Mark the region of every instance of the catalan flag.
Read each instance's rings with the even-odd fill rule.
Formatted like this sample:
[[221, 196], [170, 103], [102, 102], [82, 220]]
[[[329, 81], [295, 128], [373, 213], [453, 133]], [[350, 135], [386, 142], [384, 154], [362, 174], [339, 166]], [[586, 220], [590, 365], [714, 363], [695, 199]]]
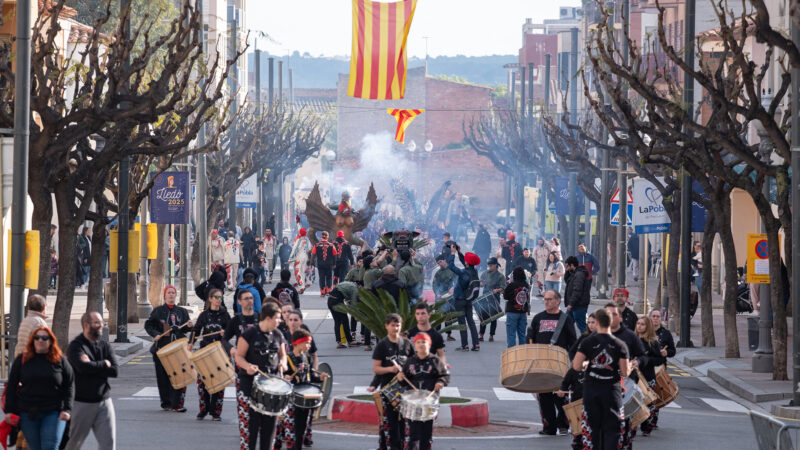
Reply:
[[402, 99], [405, 91], [407, 60], [406, 47], [407, 39], [415, 9], [417, 0], [402, 0], [394, 3], [378, 2], [367, 0], [353, 0], [352, 48], [348, 95], [357, 98], [379, 100]]
[[415, 118], [424, 112], [424, 109], [387, 109], [387, 113], [395, 117], [397, 125], [395, 140], [403, 144], [404, 142], [405, 131], [412, 121]]

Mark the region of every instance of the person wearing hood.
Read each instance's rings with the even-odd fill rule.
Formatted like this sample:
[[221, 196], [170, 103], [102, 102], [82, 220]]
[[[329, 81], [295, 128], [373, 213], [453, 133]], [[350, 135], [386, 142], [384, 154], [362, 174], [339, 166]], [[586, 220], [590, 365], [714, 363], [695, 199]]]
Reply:
[[337, 253], [334, 269], [333, 286], [337, 285], [339, 282], [344, 281], [350, 268], [356, 264], [353, 255], [351, 245], [344, 237], [343, 231], [337, 231], [337, 236], [333, 243]]
[[473, 252], [480, 257], [481, 261], [480, 270], [485, 270], [487, 265], [484, 261], [488, 261], [491, 251], [491, 238], [488, 232], [485, 224], [481, 224], [475, 238], [473, 246]]
[[271, 296], [278, 299], [281, 304], [291, 303], [295, 309], [300, 309], [299, 294], [290, 281], [291, 277], [291, 272], [288, 270], [281, 270], [280, 275], [280, 281], [271, 292]]
[[523, 255], [522, 247], [515, 239], [515, 233], [508, 233], [508, 238], [505, 245], [502, 248], [502, 256], [506, 261], [505, 272], [506, 276], [509, 276], [515, 267], [519, 266]]
[[586, 267], [579, 264], [578, 260], [575, 256], [571, 256], [566, 259], [565, 264], [567, 284], [565, 290], [565, 301], [567, 313], [575, 323], [581, 333], [586, 332], [586, 315], [590, 301], [590, 295], [591, 283], [589, 280], [589, 273]]
[[[203, 301], [205, 305], [208, 305], [208, 296], [211, 289], [221, 289], [224, 293], [227, 275], [224, 271], [214, 268], [208, 279], [204, 282], [195, 287], [195, 294]], [[220, 306], [224, 309], [226, 309], [224, 298]]]
[[372, 288], [373, 293], [378, 296], [378, 291], [379, 289], [384, 291], [391, 296], [396, 304], [399, 300], [401, 290], [406, 290], [406, 285], [397, 276], [395, 267], [392, 265], [388, 265], [383, 268], [381, 277], [373, 283]]
[[[222, 332], [226, 330], [231, 319], [229, 313], [222, 307], [223, 291], [213, 287], [209, 292], [206, 308], [199, 316], [193, 328], [194, 336], [202, 337], [199, 344], [201, 349], [216, 342], [223, 340]], [[223, 403], [224, 390], [211, 395], [207, 390], [202, 378], [198, 374], [197, 385], [199, 400], [199, 412], [196, 417], [200, 421], [210, 412], [213, 421], [220, 421]], [[211, 333], [218, 333], [210, 336]]]

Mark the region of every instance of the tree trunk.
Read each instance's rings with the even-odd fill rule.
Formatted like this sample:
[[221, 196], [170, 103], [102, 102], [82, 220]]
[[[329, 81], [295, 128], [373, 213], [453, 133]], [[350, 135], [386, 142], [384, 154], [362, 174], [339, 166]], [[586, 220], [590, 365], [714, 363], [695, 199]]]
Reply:
[[89, 282], [87, 294], [87, 301], [86, 312], [93, 311], [99, 311], [99, 306], [100, 300], [103, 294], [103, 268], [105, 256], [105, 239], [107, 231], [103, 222], [95, 222], [92, 231], [90, 263], [91, 265]]
[[[48, 293], [48, 289], [50, 278], [50, 253], [52, 238], [50, 231], [52, 220], [52, 200], [50, 192], [43, 187], [37, 189], [32, 187], [28, 190], [33, 204], [32, 219], [32, 230], [39, 230], [39, 272], [38, 287], [35, 291], [31, 291], [30, 294], [39, 294], [46, 297]], [[58, 256], [60, 261], [61, 256], [60, 253]]]
[[[787, 380], [787, 324], [783, 294], [783, 287], [781, 271], [781, 262], [780, 251], [769, 251], [769, 257], [771, 302], [773, 310], [773, 380]], [[767, 238], [769, 249], [779, 249], [779, 238], [778, 233], [780, 226], [779, 222], [770, 217], [766, 221]], [[770, 209], [769, 216], [773, 215]]]
[[666, 279], [670, 330], [677, 333], [679, 332], [680, 322], [680, 305], [680, 298], [678, 278], [680, 243], [680, 223], [679, 214], [672, 217], [672, 222], [669, 234], [668, 255], [669, 259], [666, 268]]
[[169, 225], [163, 224], [157, 224], [158, 248], [158, 253], [156, 259], [152, 260], [150, 267], [150, 284], [148, 292], [148, 299], [154, 308], [161, 305], [163, 301], [162, 291], [167, 281], [167, 258], [169, 250], [168, 247], [168, 235]]
[[60, 258], [58, 277], [59, 278], [56, 303], [53, 312], [53, 325], [52, 329], [59, 342], [69, 343], [69, 324], [75, 290], [76, 266], [78, 262], [77, 255], [77, 241], [78, 223], [62, 219], [70, 216], [68, 211], [62, 211], [61, 205], [57, 202], [59, 213], [59, 247], [58, 251]]
[[719, 224], [719, 235], [725, 262], [725, 295], [723, 304], [725, 337], [725, 358], [740, 358], [739, 339], [736, 318], [736, 310], [738, 278], [736, 252], [733, 234], [731, 230], [731, 209], [730, 192], [726, 191], [723, 196], [718, 196], [716, 201], [712, 204], [712, 209], [720, 209], [714, 214]]
[[709, 215], [704, 228], [704, 237], [702, 243], [702, 264], [704, 272], [701, 283], [701, 292], [699, 293], [701, 314], [701, 334], [702, 346], [707, 347], [716, 347], [714, 332], [711, 285], [712, 279], [711, 275], [712, 255], [716, 224], [715, 215]]

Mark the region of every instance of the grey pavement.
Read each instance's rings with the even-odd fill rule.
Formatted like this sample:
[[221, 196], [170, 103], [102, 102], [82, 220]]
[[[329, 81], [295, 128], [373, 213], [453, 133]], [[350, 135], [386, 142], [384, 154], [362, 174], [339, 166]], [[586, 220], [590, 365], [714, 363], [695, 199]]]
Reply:
[[[224, 403], [222, 422], [196, 421], [198, 395], [194, 385], [188, 387], [186, 405], [189, 411], [183, 414], [160, 411], [152, 359], [145, 346], [136, 353], [122, 358], [122, 369], [119, 378], [112, 381], [112, 392], [117, 411], [119, 449], [160, 448], [167, 447], [183, 449], [238, 449], [238, 433], [236, 428], [235, 401], [229, 391]], [[740, 398], [708, 379], [707, 375], [676, 360], [670, 360], [669, 369], [681, 390], [680, 396], [673, 405], [662, 410], [659, 428], [649, 437], [636, 437], [635, 445], [656, 449], [691, 448], [724, 449], [737, 448], [755, 448], [755, 439], [749, 419], [744, 412], [751, 407], [760, 408]], [[483, 342], [481, 352], [462, 353], [451, 351], [456, 343], [451, 342], [447, 352], [448, 362], [452, 367], [451, 395], [488, 399], [491, 420], [535, 424], [535, 431], [541, 422], [538, 406], [534, 395], [513, 393], [500, 387], [500, 354], [505, 348], [505, 323], [501, 318], [495, 342]], [[301, 299], [307, 325], [311, 328], [319, 349], [320, 360], [331, 364], [334, 374], [334, 395], [343, 395], [360, 392], [372, 379], [371, 358], [362, 348], [336, 349], [333, 334], [333, 325], [323, 299], [316, 292], [307, 292]], [[436, 438], [436, 448], [483, 449], [491, 442], [499, 441], [503, 448], [568, 448], [568, 437], [544, 437], [528, 431], [521, 433], [510, 431], [508, 435], [499, 437]], [[376, 448], [377, 433], [366, 434], [329, 432], [317, 427], [314, 432], [314, 448], [329, 449], [347, 449]], [[142, 323], [130, 325], [130, 335], [143, 336]], [[543, 310], [540, 297], [533, 300], [534, 313]], [[82, 311], [81, 296], [76, 296], [75, 311]], [[97, 446], [90, 437], [84, 448], [94, 450]], [[191, 294], [190, 305], [200, 303]], [[77, 334], [78, 328], [74, 324], [71, 334]]]

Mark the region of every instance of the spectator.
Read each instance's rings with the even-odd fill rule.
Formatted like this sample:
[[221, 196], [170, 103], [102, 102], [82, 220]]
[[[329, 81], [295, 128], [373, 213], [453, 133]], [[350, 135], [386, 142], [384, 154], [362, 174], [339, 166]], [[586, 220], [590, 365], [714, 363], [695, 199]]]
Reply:
[[481, 265], [479, 266], [479, 270], [485, 270], [488, 265], [484, 262], [489, 260], [491, 249], [491, 238], [488, 232], [485, 224], [480, 224], [473, 246], [473, 252], [479, 256], [481, 260]]
[[33, 330], [47, 326], [45, 313], [46, 305], [46, 301], [44, 297], [38, 294], [33, 294], [28, 297], [26, 305], [27, 314], [18, 327], [18, 331], [14, 357], [19, 356], [25, 349], [25, 345], [28, 341]]
[[379, 289], [384, 291], [392, 297], [396, 303], [399, 301], [400, 291], [406, 289], [406, 284], [399, 280], [396, 274], [396, 268], [392, 265], [386, 265], [382, 271], [382, 276], [373, 283], [372, 288], [373, 293], [378, 296], [378, 291]]
[[628, 252], [630, 256], [630, 267], [632, 274], [633, 272], [634, 281], [638, 281], [639, 273], [640, 256], [639, 249], [639, 235], [635, 234], [631, 234], [628, 240], [627, 245]]
[[[214, 268], [209, 278], [204, 282], [195, 287], [195, 292], [198, 297], [203, 300], [204, 304], [208, 304], [208, 295], [211, 289], [215, 288], [224, 291], [225, 287], [225, 282], [227, 275], [224, 271]], [[226, 308], [223, 299], [222, 308]]]
[[[480, 281], [483, 288], [481, 292], [485, 295], [492, 293], [497, 300], [503, 292], [507, 284], [506, 278], [502, 273], [498, 271], [498, 262], [496, 258], [490, 258], [487, 262], [488, 269], [480, 275]], [[490, 334], [489, 341], [493, 342], [497, 326], [497, 319], [490, 321]], [[482, 323], [479, 328], [479, 342], [484, 341], [484, 336], [487, 325]]]
[[80, 450], [90, 431], [92, 431], [100, 449], [114, 449], [116, 438], [115, 409], [110, 394], [109, 377], [118, 377], [118, 366], [112, 350], [108, 342], [99, 339], [103, 328], [103, 319], [98, 312], [87, 312], [80, 318], [83, 332], [70, 343], [67, 353], [68, 359], [75, 373], [75, 398], [72, 416], [69, 427], [69, 439], [64, 450]]
[[703, 269], [702, 260], [702, 243], [699, 241], [695, 241], [693, 245], [693, 250], [692, 250], [690, 263], [692, 271], [692, 276], [694, 281], [697, 288], [698, 293], [701, 292], [702, 280]]
[[82, 285], [87, 283], [91, 267], [90, 263], [91, 249], [91, 238], [89, 234], [89, 226], [84, 226], [81, 231], [81, 233], [78, 237], [78, 258], [82, 267], [83, 273]]
[[283, 305], [289, 303], [293, 305], [294, 309], [300, 309], [299, 293], [290, 282], [291, 272], [288, 270], [281, 270], [280, 275], [280, 281], [271, 292], [271, 296], [279, 300], [280, 304]]
[[563, 258], [560, 241], [557, 237], [553, 237], [551, 240], [550, 247], [551, 251], [556, 251], [561, 261]]
[[514, 268], [520, 265], [523, 254], [522, 248], [520, 244], [516, 242], [514, 233], [509, 233], [508, 238], [502, 250], [502, 256], [506, 261], [505, 272], [506, 276], [509, 276]]
[[57, 289], [58, 268], [59, 266], [58, 263], [58, 259], [55, 250], [51, 250], [50, 267], [50, 273], [49, 288]]
[[279, 255], [281, 264], [281, 270], [289, 270], [289, 261], [292, 249], [292, 247], [289, 243], [288, 237], [283, 237], [283, 241], [278, 250]]
[[260, 285], [266, 284], [267, 280], [265, 266], [266, 268], [266, 255], [264, 251], [264, 241], [257, 241], [257, 249], [253, 251], [251, 258], [251, 267], [256, 271], [257, 275], [257, 283]]
[[6, 392], [6, 421], [11, 422], [13, 414], [19, 416], [19, 425], [31, 449], [52, 450], [58, 449], [71, 413], [72, 406], [74, 377], [71, 366], [60, 350], [55, 336], [47, 326], [36, 328], [26, 342], [25, 348], [21, 354], [15, 358], [9, 375]]
[[257, 247], [256, 246], [256, 238], [250, 227], [245, 226], [241, 239], [242, 243], [242, 254], [241, 256], [244, 263], [245, 267], [251, 267], [252, 260], [252, 256]]
[[577, 258], [580, 265], [585, 267], [588, 273], [589, 289], [591, 288], [592, 280], [592, 276], [599, 272], [599, 262], [592, 254], [588, 253], [586, 245], [583, 243], [579, 243], [577, 248], [578, 252]]
[[545, 291], [549, 290], [553, 290], [560, 293], [561, 286], [564, 278], [565, 270], [564, 264], [560, 261], [558, 253], [554, 251], [550, 251], [544, 271], [545, 277]]
[[574, 256], [569, 256], [565, 262], [566, 276], [565, 301], [567, 313], [575, 323], [582, 334], [586, 329], [586, 314], [590, 301], [590, 292], [591, 284], [588, 280], [589, 274], [587, 268], [578, 263], [578, 259]]

